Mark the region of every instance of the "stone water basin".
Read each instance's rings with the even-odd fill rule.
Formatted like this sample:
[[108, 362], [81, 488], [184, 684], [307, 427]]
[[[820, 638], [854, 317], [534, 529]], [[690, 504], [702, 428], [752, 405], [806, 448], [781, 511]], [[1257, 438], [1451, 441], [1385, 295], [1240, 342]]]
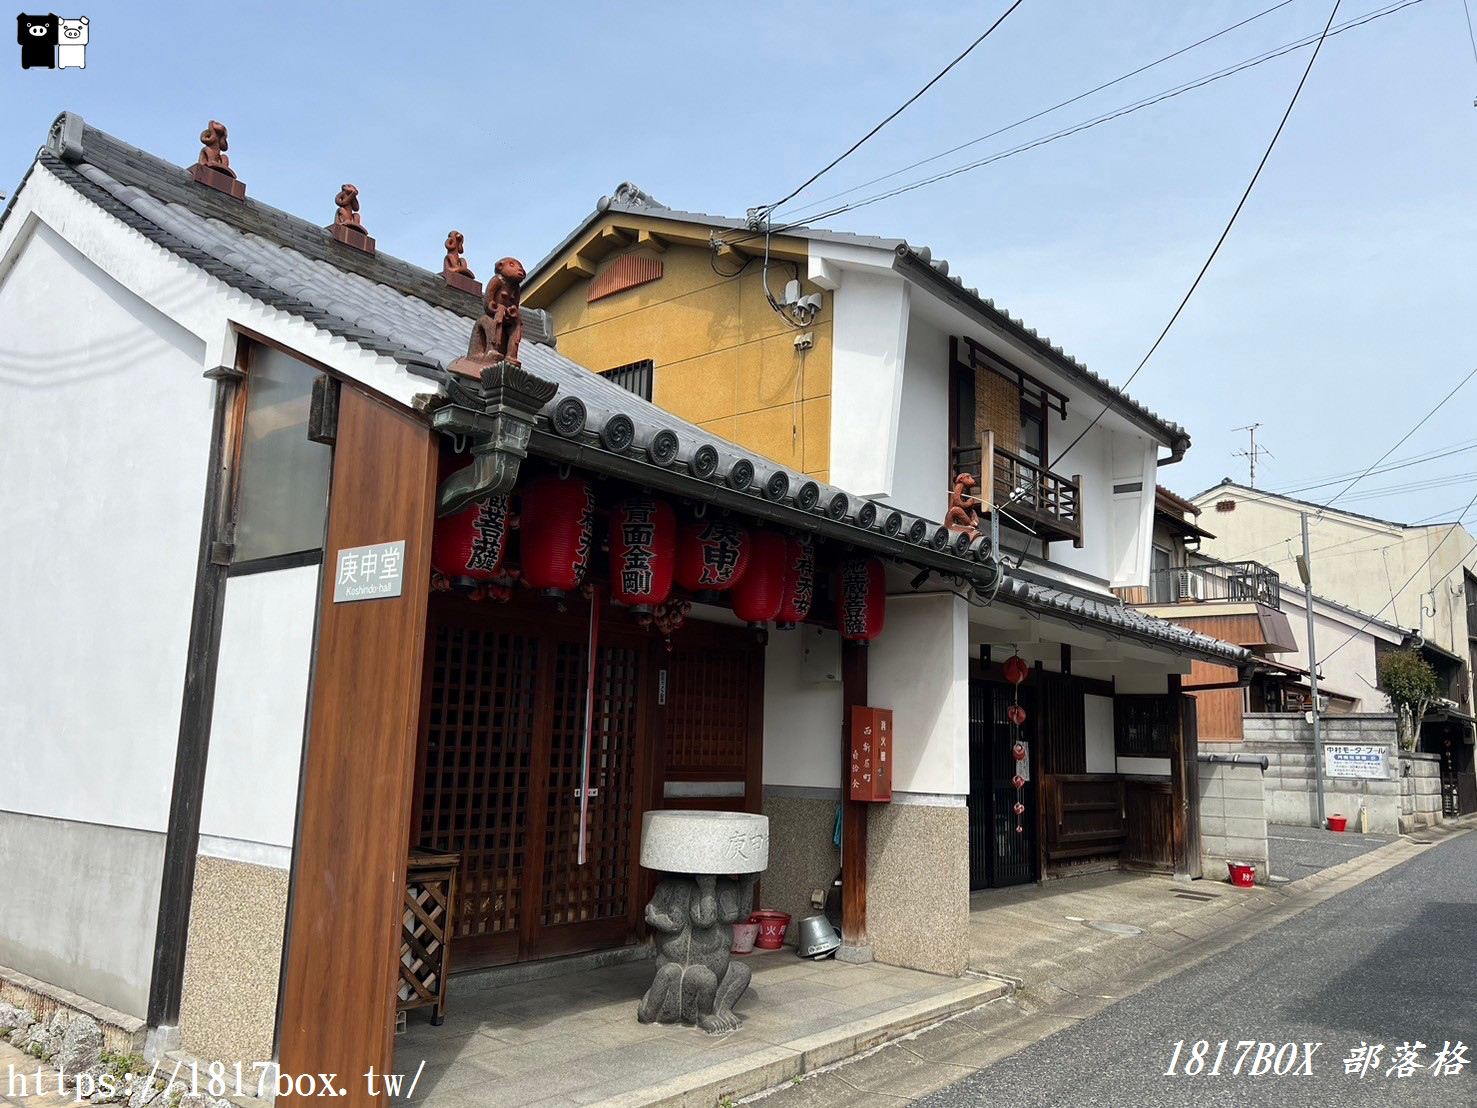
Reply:
[[762, 873], [768, 866], [769, 829], [767, 816], [755, 814], [700, 810], [656, 810], [643, 813], [640, 864], [648, 869], [675, 874], [732, 875]]

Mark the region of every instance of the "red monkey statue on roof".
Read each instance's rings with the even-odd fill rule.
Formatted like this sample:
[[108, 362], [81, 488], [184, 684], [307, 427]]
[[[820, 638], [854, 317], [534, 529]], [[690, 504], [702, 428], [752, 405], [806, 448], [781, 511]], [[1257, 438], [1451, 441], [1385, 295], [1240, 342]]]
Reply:
[[495, 276], [487, 287], [484, 302], [484, 315], [478, 320], [473, 332], [468, 354], [471, 359], [484, 362], [503, 361], [519, 366], [518, 351], [522, 335], [520, 300], [522, 282], [527, 274], [521, 262], [511, 257], [500, 260], [495, 267]]

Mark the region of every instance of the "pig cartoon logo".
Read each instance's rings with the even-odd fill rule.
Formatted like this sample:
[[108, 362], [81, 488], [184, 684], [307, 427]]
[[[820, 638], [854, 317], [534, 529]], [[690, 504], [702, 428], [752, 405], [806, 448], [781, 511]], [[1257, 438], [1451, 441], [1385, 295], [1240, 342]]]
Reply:
[[89, 36], [89, 21], [86, 16], [75, 18], [60, 18], [59, 23], [59, 31], [57, 57], [57, 68], [86, 68], [85, 54]]
[[37, 68], [55, 69], [55, 49], [58, 42], [58, 18], [55, 14], [41, 15], [19, 14], [18, 19], [18, 42], [21, 47], [21, 64], [24, 69]]

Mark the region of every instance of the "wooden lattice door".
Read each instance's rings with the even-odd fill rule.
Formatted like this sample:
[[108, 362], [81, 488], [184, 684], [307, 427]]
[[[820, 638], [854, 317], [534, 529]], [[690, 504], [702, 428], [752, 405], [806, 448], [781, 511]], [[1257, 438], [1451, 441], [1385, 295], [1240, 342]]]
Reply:
[[429, 635], [421, 745], [420, 786], [412, 832], [418, 844], [461, 855], [453, 949], [454, 968], [465, 969], [619, 944], [636, 934], [639, 894], [636, 843], [640, 812], [645, 808], [649, 637], [618, 625], [602, 632], [596, 677], [585, 865], [578, 864], [580, 788], [587, 678], [587, 606], [571, 602], [568, 614], [472, 605], [459, 597], [446, 597], [433, 606]]

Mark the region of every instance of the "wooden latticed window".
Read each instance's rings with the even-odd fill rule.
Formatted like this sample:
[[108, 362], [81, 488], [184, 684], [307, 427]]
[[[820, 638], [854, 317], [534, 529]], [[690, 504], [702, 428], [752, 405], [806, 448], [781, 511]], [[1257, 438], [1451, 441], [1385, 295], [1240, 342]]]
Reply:
[[420, 841], [428, 846], [461, 854], [462, 863], [456, 906], [458, 937], [517, 932], [522, 905], [520, 883], [527, 846], [525, 830], [535, 726], [535, 701], [541, 641], [535, 636], [474, 627], [441, 625], [435, 629], [429, 696], [426, 757], [422, 785]]
[[1115, 699], [1115, 722], [1116, 750], [1119, 755], [1165, 757], [1170, 755], [1177, 732], [1179, 705], [1175, 697], [1149, 695], [1145, 696], [1120, 696]]

